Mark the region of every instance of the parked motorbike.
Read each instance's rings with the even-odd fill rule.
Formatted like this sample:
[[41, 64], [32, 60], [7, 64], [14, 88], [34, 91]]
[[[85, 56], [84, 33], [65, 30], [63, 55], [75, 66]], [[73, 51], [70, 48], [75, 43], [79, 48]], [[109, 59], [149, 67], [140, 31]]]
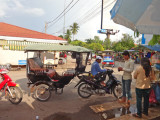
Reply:
[[11, 69], [11, 64], [8, 63], [4, 65], [0, 65], [0, 69], [6, 69], [10, 71]]
[[5, 98], [6, 98], [13, 104], [19, 104], [22, 100], [23, 94], [20, 88], [19, 89], [19, 85], [13, 82], [12, 81], [12, 80], [7, 74], [9, 71], [5, 69], [0, 69], [0, 75], [2, 80], [3, 80], [0, 84], [0, 90], [1, 92], [5, 92]]
[[[100, 95], [111, 94], [113, 93], [116, 98], [121, 98], [122, 96], [122, 85], [120, 81], [118, 80], [117, 79], [112, 73], [115, 72], [111, 69], [107, 69], [107, 71], [106, 72], [102, 72], [95, 76], [94, 78], [86, 75], [79, 76], [80, 80], [76, 85], [75, 87], [79, 86], [78, 87], [78, 95], [83, 98], [89, 98], [91, 95], [96, 94]], [[103, 86], [105, 85], [100, 85], [102, 84], [100, 83], [106, 79], [106, 75], [108, 75], [109, 79], [105, 84], [107, 85]]]

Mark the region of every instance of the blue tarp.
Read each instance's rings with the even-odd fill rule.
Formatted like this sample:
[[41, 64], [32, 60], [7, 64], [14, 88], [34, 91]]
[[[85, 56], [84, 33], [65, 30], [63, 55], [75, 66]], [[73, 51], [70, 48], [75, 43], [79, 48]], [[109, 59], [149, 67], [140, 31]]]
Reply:
[[156, 45], [152, 46], [148, 45], [144, 45], [142, 46], [146, 47], [151, 50], [155, 51], [159, 51], [160, 53], [160, 45]]

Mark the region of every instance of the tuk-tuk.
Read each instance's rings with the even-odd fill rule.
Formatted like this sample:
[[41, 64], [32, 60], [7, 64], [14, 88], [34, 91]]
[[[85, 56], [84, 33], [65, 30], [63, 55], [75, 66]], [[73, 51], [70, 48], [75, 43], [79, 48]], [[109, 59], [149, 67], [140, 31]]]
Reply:
[[110, 66], [114, 67], [115, 64], [114, 59], [114, 54], [113, 56], [114, 51], [110, 50], [105, 50], [103, 51], [102, 52], [103, 59], [102, 64], [102, 68], [104, 68], [106, 66]]
[[[61, 45], [57, 44], [53, 45], [39, 44], [35, 44], [37, 45], [32, 45], [28, 46], [25, 48], [25, 52], [27, 52], [27, 63], [26, 67], [28, 82], [29, 80], [28, 84], [29, 88], [32, 84], [31, 90], [34, 94], [35, 98], [40, 101], [47, 101], [51, 96], [51, 91], [53, 91], [57, 94], [62, 94], [64, 86], [68, 84], [74, 77], [84, 72], [87, 65], [88, 57], [91, 51], [91, 50], [79, 46], [65, 45]], [[54, 68], [55, 65], [48, 64], [44, 64], [43, 59], [41, 55], [47, 52], [51, 52], [55, 51], [61, 51], [72, 52], [71, 58], [76, 59], [76, 63], [77, 65], [74, 70], [68, 70], [64, 72], [63, 73], [62, 75], [58, 74]], [[32, 58], [28, 58], [29, 51], [30, 52], [34, 52], [35, 54], [36, 55]]]

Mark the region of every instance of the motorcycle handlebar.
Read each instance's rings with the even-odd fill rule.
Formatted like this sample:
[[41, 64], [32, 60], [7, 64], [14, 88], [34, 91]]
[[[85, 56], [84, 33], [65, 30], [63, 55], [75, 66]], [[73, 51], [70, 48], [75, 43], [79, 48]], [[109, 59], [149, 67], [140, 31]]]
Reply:
[[111, 74], [114, 72], [112, 69], [106, 69], [106, 71], [105, 72], [101, 72], [99, 73], [100, 75]]

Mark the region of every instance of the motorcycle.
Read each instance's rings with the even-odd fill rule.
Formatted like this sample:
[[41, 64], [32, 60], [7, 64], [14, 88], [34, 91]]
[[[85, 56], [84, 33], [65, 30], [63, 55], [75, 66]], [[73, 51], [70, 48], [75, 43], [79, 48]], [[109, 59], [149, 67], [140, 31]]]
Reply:
[[13, 82], [12, 81], [12, 80], [7, 74], [9, 71], [5, 69], [0, 69], [0, 75], [2, 80], [3, 80], [0, 84], [0, 90], [1, 92], [5, 92], [5, 98], [6, 98], [13, 104], [19, 104], [22, 100], [23, 94], [20, 88], [19, 89], [19, 85]]
[[[120, 98], [122, 97], [122, 85], [120, 81], [118, 80], [117, 79], [112, 73], [115, 72], [111, 69], [107, 69], [107, 71], [105, 72], [97, 73], [99, 74], [94, 77], [94, 78], [89, 75], [88, 76], [86, 75], [78, 76], [80, 80], [76, 85], [75, 87], [79, 86], [78, 87], [78, 95], [83, 98], [89, 98], [91, 95], [96, 94], [100, 95], [111, 94], [113, 93], [115, 97], [119, 99]], [[105, 86], [100, 84], [102, 83], [101, 82], [105, 80], [106, 79], [106, 75], [108, 75], [109, 79], [105, 84]]]

